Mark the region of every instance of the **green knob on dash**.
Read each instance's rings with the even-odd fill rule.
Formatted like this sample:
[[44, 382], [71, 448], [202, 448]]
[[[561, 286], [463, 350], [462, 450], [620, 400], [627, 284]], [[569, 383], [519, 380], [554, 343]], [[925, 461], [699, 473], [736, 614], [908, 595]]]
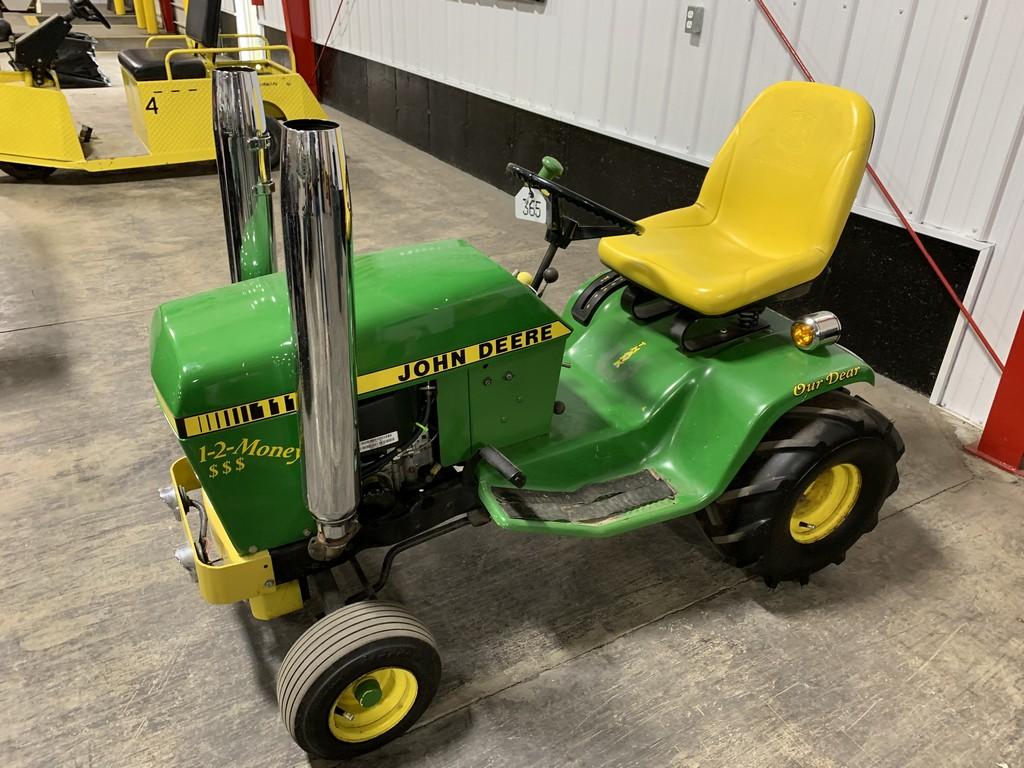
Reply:
[[549, 156], [545, 156], [542, 160], [542, 167], [538, 175], [543, 179], [553, 181], [558, 179], [564, 173], [564, 169], [561, 163], [553, 157]]

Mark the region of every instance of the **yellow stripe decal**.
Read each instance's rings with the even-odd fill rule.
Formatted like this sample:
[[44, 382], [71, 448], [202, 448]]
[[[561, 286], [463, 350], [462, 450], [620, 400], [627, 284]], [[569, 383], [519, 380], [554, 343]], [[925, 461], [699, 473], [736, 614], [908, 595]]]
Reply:
[[568, 335], [571, 331], [565, 324], [556, 322], [525, 330], [436, 355], [423, 358], [389, 368], [358, 376], [357, 390], [360, 395], [408, 382], [443, 373], [490, 358], [536, 345]]
[[210, 412], [182, 418], [174, 418], [158, 392], [158, 398], [168, 420], [178, 437], [183, 439], [218, 431], [282, 415], [296, 412], [298, 400], [297, 393], [289, 393]]
[[[530, 347], [568, 335], [571, 331], [564, 323], [557, 321], [440, 354], [419, 359], [396, 366], [359, 376], [357, 382], [357, 390], [359, 395], [439, 374], [494, 357]], [[223, 409], [181, 418], [174, 417], [162, 396], [157, 391], [157, 397], [166, 418], [180, 439], [184, 439], [214, 432], [297, 411], [298, 397], [296, 393], [289, 393]]]

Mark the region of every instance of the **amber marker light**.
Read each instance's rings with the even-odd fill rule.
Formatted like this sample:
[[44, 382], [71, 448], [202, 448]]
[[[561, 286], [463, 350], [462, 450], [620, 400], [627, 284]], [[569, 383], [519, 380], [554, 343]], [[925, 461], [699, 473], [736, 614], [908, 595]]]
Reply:
[[833, 313], [826, 311], [819, 311], [801, 317], [794, 322], [791, 327], [791, 338], [796, 347], [804, 351], [811, 351], [828, 344], [834, 343], [840, 339], [842, 327], [838, 317]]

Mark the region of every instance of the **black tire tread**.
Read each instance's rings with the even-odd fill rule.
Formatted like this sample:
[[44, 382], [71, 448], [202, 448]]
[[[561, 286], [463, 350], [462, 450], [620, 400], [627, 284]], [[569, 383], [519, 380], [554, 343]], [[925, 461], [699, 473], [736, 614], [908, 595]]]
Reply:
[[399, 604], [385, 602], [365, 601], [346, 606], [329, 614], [311, 627], [295, 642], [286, 655], [278, 674], [277, 697], [283, 720], [292, 737], [296, 737], [295, 718], [304, 695], [323, 674], [339, 659], [362, 648], [377, 639], [403, 637], [424, 642], [436, 650], [436, 642], [426, 626]]
[[[791, 580], [806, 583], [812, 570], [781, 574], [777, 567], [767, 565], [768, 529], [775, 519], [775, 510], [782, 507], [800, 478], [786, 468], [804, 466], [809, 461], [865, 439], [883, 441], [897, 462], [904, 452], [904, 444], [893, 423], [862, 398], [843, 390], [834, 390], [809, 400], [785, 413], [767, 433], [739, 472], [731, 485], [713, 506], [714, 513], [700, 512], [697, 516], [709, 538], [727, 561], [762, 576], [770, 588], [782, 581]], [[860, 519], [853, 540], [873, 529], [878, 522], [877, 509]], [[833, 554], [826, 563], [841, 563], [845, 557], [845, 551]], [[891, 494], [898, 486], [898, 472], [894, 471], [893, 483], [885, 495]]]

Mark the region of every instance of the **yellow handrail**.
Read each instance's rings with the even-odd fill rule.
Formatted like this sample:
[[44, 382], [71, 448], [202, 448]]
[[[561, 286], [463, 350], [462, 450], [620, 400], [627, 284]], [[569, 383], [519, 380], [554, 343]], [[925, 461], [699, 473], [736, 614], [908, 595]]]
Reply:
[[119, 16], [124, 16], [126, 13], [125, 4], [124, 0], [113, 0], [115, 14]]
[[[250, 52], [265, 52], [268, 58], [260, 63], [264, 63], [285, 73], [295, 72], [295, 57], [291, 49], [286, 45], [268, 45], [257, 47], [205, 48], [206, 47], [172, 49], [165, 55], [165, 70], [168, 80], [172, 80], [171, 59], [175, 56], [191, 54], [199, 54], [205, 57], [209, 55], [216, 54]], [[275, 51], [283, 51], [288, 53], [290, 68], [286, 68], [270, 59], [270, 54]]]
[[177, 40], [184, 40], [189, 44], [193, 44], [193, 41], [185, 34], [159, 34], [148, 36], [144, 47], [149, 48], [152, 41]]

